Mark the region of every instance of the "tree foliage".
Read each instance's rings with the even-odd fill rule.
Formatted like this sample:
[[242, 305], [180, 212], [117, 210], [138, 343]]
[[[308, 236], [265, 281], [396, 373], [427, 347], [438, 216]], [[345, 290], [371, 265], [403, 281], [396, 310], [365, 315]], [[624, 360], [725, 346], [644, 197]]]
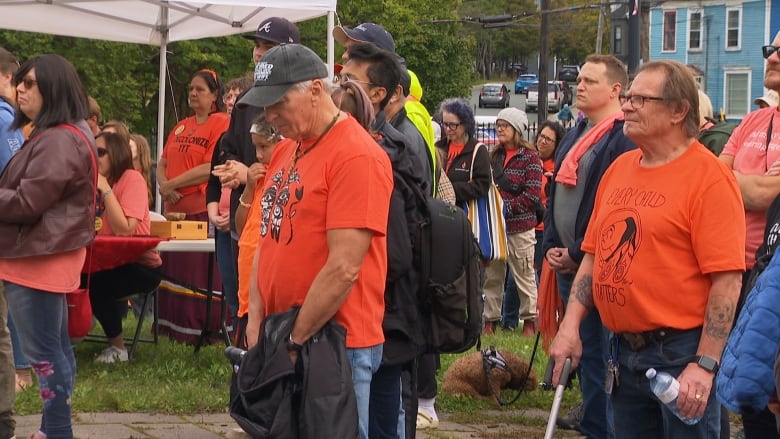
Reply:
[[[433, 111], [445, 97], [467, 96], [477, 71], [487, 78], [494, 66], [502, 72], [515, 63], [535, 64], [540, 38], [538, 9], [534, 0], [340, 0], [337, 11], [340, 23], [351, 27], [363, 22], [381, 23], [394, 37], [397, 51], [405, 60], [408, 67], [416, 72], [424, 87], [423, 103]], [[35, 33], [0, 30], [3, 45], [22, 61], [38, 54], [57, 53], [70, 60], [76, 67], [88, 91], [101, 105], [104, 120], [117, 119], [125, 121], [132, 130], [156, 140], [160, 54], [157, 46], [109, 42]], [[202, 68], [214, 69], [224, 82], [252, 71], [252, 44], [239, 36], [170, 43], [168, 47], [168, 79], [166, 85], [165, 136], [176, 121], [190, 114], [187, 104], [187, 88], [193, 73]], [[567, 63], [580, 63], [594, 48], [598, 10], [578, 10], [551, 15], [550, 55], [562, 58]], [[326, 59], [326, 17], [299, 23], [303, 43]], [[457, 19], [466, 16], [478, 17], [499, 14], [531, 14], [508, 27], [485, 29], [479, 25], [458, 23]], [[553, 8], [583, 5], [582, 0], [553, 0]], [[343, 49], [337, 44], [335, 56], [338, 63]], [[451, 20], [443, 24], [432, 24], [432, 20]]]

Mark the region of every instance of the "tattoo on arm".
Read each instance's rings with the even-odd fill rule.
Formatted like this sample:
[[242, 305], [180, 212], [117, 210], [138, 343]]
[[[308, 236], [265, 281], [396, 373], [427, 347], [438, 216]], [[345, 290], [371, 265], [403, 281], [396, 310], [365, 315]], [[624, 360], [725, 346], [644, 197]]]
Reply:
[[720, 298], [715, 298], [708, 305], [705, 317], [704, 330], [708, 336], [719, 339], [726, 339], [729, 334], [734, 316], [735, 308], [733, 301], [727, 300]]
[[592, 309], [594, 305], [593, 299], [592, 288], [592, 275], [584, 275], [573, 287], [572, 291], [575, 295], [576, 299], [584, 306], [588, 309]]

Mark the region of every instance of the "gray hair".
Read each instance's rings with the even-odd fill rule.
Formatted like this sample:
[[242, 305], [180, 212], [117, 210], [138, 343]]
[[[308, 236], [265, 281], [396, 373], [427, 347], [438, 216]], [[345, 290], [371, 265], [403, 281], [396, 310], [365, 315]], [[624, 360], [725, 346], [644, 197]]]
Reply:
[[[324, 91], [329, 95], [336, 89], [333, 83], [331, 78], [327, 77], [319, 78], [323, 84]], [[292, 88], [300, 92], [303, 92], [309, 89], [313, 85], [313, 80], [307, 80], [295, 84]]]

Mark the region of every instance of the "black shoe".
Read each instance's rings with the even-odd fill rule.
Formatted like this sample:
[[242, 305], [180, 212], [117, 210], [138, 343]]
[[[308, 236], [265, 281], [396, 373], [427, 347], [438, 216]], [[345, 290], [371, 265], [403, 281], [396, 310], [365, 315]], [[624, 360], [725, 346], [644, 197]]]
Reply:
[[556, 426], [561, 429], [566, 430], [572, 430], [582, 433], [580, 423], [582, 419], [583, 415], [583, 408], [582, 404], [578, 404], [572, 408], [569, 412], [566, 417], [558, 417], [556, 420]]

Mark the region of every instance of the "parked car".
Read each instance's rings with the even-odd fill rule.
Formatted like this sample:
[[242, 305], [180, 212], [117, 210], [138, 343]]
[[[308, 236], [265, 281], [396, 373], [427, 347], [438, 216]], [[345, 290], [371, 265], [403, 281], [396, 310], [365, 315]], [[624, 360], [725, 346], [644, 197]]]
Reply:
[[573, 101], [573, 96], [572, 87], [567, 82], [563, 81], [549, 81], [549, 82], [558, 84], [561, 89], [563, 93], [564, 99], [563, 97], [564, 104], [572, 105]]
[[538, 78], [536, 74], [520, 74], [515, 82], [514, 91], [515, 94], [520, 94], [525, 93], [530, 85], [536, 82], [538, 82]]
[[[550, 81], [547, 85], [547, 104], [549, 112], [556, 112], [560, 110], [565, 102], [564, 99], [563, 91], [558, 83]], [[537, 111], [539, 99], [539, 84], [537, 83], [530, 86], [526, 95], [526, 113], [535, 112]]]
[[498, 144], [497, 130], [495, 126], [497, 118], [496, 116], [484, 116], [479, 115], [475, 116], [476, 136], [478, 141], [485, 144], [491, 151], [494, 145]]
[[580, 71], [580, 67], [577, 65], [562, 65], [558, 72], [557, 80], [561, 81], [572, 82], [576, 83]]
[[492, 83], [483, 85], [479, 95], [479, 101], [478, 105], [480, 109], [489, 106], [496, 106], [502, 108], [508, 107], [510, 102], [510, 95], [506, 86], [500, 83]]

